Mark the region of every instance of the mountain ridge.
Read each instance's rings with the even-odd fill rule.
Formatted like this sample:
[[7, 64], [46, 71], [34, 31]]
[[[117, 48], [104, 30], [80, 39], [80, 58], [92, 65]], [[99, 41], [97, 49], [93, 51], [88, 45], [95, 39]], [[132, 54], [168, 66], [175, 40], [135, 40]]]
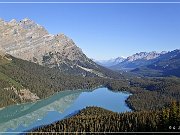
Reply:
[[159, 53], [155, 52], [157, 51], [154, 51], [150, 52], [142, 52], [134, 54], [131, 56], [127, 57], [127, 59], [120, 63], [114, 66], [111, 66], [110, 69], [121, 70], [129, 70], [134, 69], [141, 66], [147, 65], [151, 63], [157, 58], [162, 55], [166, 53], [167, 52], [163, 51]]
[[148, 65], [147, 65], [140, 67], [137, 68], [131, 71], [132, 72], [140, 74], [146, 76], [175, 76], [180, 77], [180, 49], [175, 49], [177, 50], [169, 51], [169, 52], [165, 54], [160, 56], [156, 61]]
[[95, 62], [101, 65], [110, 68], [108, 69], [119, 70], [124, 70], [136, 68], [142, 65], [148, 65], [151, 60], [153, 61], [155, 59], [161, 55], [168, 53], [165, 51], [160, 52], [152, 51], [150, 52], [142, 52], [136, 53], [132, 55], [127, 57], [127, 58], [122, 57], [118, 57], [113, 59], [106, 60], [100, 61], [102, 60], [95, 60]]
[[98, 65], [86, 56], [79, 47], [75, 44], [73, 40], [68, 37], [64, 34], [57, 34], [55, 35], [49, 34], [47, 30], [42, 26], [27, 18], [26, 18], [18, 22], [13, 18], [9, 23], [1, 19], [0, 22], [0, 48], [4, 48], [5, 52], [13, 56], [21, 59], [26, 60], [45, 66], [52, 68], [58, 68], [62, 72], [69, 74], [79, 75], [84, 76], [89, 76], [110, 77], [115, 76], [119, 78], [116, 74], [118, 73], [114, 73], [110, 70]]

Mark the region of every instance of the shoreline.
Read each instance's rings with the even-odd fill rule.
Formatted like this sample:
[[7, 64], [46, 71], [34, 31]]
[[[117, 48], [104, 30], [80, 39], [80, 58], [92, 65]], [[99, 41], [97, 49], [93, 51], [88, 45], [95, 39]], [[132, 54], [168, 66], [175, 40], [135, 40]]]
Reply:
[[4, 109], [12, 106], [21, 105], [27, 104], [34, 103], [47, 99], [55, 95], [60, 93], [61, 92], [74, 91], [87, 90], [92, 90], [92, 91], [98, 88], [105, 87], [103, 85], [99, 85], [99, 86], [93, 88], [87, 89], [83, 89], [69, 90], [64, 90], [56, 92], [49, 96], [48, 97], [33, 101], [20, 103], [14, 104], [13, 104], [6, 106], [0, 108], [0, 111]]
[[[36, 129], [40, 127], [41, 127], [55, 123], [59, 121], [61, 121], [70, 117], [72, 117], [80, 112], [81, 110], [86, 108], [86, 107], [90, 107], [91, 106], [87, 106], [85, 107], [75, 111], [73, 112], [68, 112], [70, 113], [61, 118], [51, 122], [47, 124], [43, 124], [41, 125], [28, 130], [22, 131], [25, 132], [30, 131], [31, 133], [31, 131]], [[101, 86], [95, 87], [92, 89], [83, 89], [83, 93], [84, 92], [93, 92], [93, 91], [98, 89], [99, 88], [106, 88], [108, 90], [113, 92], [114, 90], [113, 91], [109, 89], [108, 88], [103, 86], [104, 85], [99, 85]], [[127, 112], [131, 112], [133, 111], [128, 105], [126, 102], [126, 101], [129, 96], [125, 99], [124, 100], [125, 107], [126, 105], [130, 110]], [[55, 94], [61, 94], [61, 92], [63, 92], [63, 93], [68, 91], [70, 92], [73, 90], [65, 90], [67, 91], [61, 91], [54, 94], [53, 96], [56, 96], [54, 95], [59, 96], [57, 95]], [[130, 94], [129, 92], [121, 91], [115, 91], [115, 93], [117, 93]], [[82, 91], [82, 89], [79, 89], [74, 91], [77, 91], [75, 92]], [[118, 113], [124, 113], [128, 111], [123, 111], [121, 112], [115, 112]], [[46, 99], [42, 99], [40, 100], [44, 100]], [[106, 108], [100, 107], [104, 109]], [[39, 99], [37, 102], [40, 101]], [[50, 96], [50, 97], [54, 98], [51, 96]], [[24, 104], [26, 104], [25, 102]], [[29, 104], [28, 102], [27, 104]], [[19, 105], [21, 105], [20, 103]]]
[[[87, 106], [83, 108], [75, 111], [69, 114], [68, 114], [61, 119], [55, 121], [48, 124], [41, 125], [25, 131], [21, 131], [24, 132], [33, 133], [33, 131], [39, 128], [44, 127], [49, 125], [54, 124], [58, 122], [69, 118], [75, 116], [80, 113], [80, 112], [88, 107], [97, 107], [99, 106]], [[135, 111], [129, 107], [126, 101], [127, 100], [129, 96], [128, 96], [126, 100], [124, 100], [125, 105], [131, 110], [129, 111], [120, 112], [116, 112], [112, 111], [115, 113], [122, 114], [120, 113], [133, 112]], [[130, 93], [123, 92], [122, 93], [128, 94]], [[106, 108], [100, 107], [99, 108], [105, 109]], [[107, 88], [107, 89], [109, 88], [105, 87], [103, 88]], [[118, 91], [116, 92], [120, 92], [122, 91]], [[108, 110], [107, 108], [106, 110]], [[110, 109], [109, 111], [111, 111]]]

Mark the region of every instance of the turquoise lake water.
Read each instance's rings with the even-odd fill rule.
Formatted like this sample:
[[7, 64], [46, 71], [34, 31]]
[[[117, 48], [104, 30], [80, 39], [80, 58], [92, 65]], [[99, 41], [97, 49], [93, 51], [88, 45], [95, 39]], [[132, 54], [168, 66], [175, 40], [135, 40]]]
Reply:
[[88, 106], [96, 106], [100, 107], [116, 112], [120, 112], [131, 111], [131, 109], [126, 105], [125, 100], [129, 97], [130, 93], [118, 92], [113, 92], [109, 90], [106, 88], [98, 88], [94, 90], [82, 90], [66, 91], [60, 92], [46, 99], [31, 103], [22, 104], [18, 105], [13, 105], [0, 110], [0, 131], [3, 132], [20, 132], [29, 130], [38, 126], [45, 125], [49, 124], [55, 121], [60, 120], [75, 113], [79, 110], [84, 108]]

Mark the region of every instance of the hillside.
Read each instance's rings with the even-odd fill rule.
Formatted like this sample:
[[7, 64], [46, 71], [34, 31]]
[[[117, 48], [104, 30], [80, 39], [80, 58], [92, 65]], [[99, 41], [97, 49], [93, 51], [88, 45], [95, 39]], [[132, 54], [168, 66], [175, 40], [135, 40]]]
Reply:
[[49, 34], [47, 30], [42, 26], [27, 18], [20, 21], [13, 19], [9, 22], [3, 21], [5, 20], [0, 19], [0, 48], [4, 49], [6, 53], [7, 53], [17, 58], [30, 61], [38, 64], [52, 68], [56, 68], [60, 71], [65, 73], [84, 76], [110, 78], [119, 78], [122, 76], [117, 73], [98, 65], [86, 56], [79, 47], [75, 44], [73, 40], [63, 34], [57, 34], [55, 35]]
[[61, 73], [58, 69], [41, 66], [34, 63], [23, 60], [7, 55], [1, 59], [0, 70], [0, 82], [1, 96], [2, 96], [0, 104], [1, 107], [9, 105], [14, 104], [31, 101], [35, 101], [39, 99], [45, 98], [59, 91], [65, 90], [90, 89], [102, 85], [112, 90], [119, 91], [128, 91], [134, 94], [127, 100], [128, 105], [135, 110], [140, 110], [157, 109], [167, 104], [171, 101], [180, 99], [179, 96], [179, 83], [180, 79], [176, 78], [153, 79], [132, 77], [128, 79], [117, 80], [100, 78], [96, 77], [90, 78], [92, 77], [86, 77], [69, 75]]
[[99, 85], [103, 84], [103, 80], [102, 80], [98, 78], [86, 78], [78, 76], [72, 76], [61, 73], [56, 69], [49, 69], [51, 68], [41, 66], [34, 63], [15, 58], [9, 55], [3, 55], [5, 56], [0, 55], [0, 89], [1, 93], [0, 97], [1, 97], [0, 107], [6, 106], [9, 105], [14, 104], [31, 101], [35, 101], [49, 96], [55, 93], [56, 92], [63, 90], [73, 90], [82, 88], [83, 89], [87, 89], [99, 86]]

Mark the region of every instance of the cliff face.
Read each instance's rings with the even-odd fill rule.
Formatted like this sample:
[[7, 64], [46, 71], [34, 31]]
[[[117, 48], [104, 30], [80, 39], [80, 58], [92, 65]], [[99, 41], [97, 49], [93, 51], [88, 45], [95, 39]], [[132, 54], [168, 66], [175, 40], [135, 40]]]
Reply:
[[[105, 77], [107, 72], [105, 68], [101, 69], [102, 67], [98, 65], [90, 59], [83, 53], [81, 49], [77, 47], [73, 40], [67, 37], [66, 35], [62, 34], [53, 35], [48, 33], [46, 29], [38, 24], [31, 20], [26, 18], [20, 21], [12, 20], [9, 22], [3, 21], [5, 20], [0, 19], [0, 48], [1, 48], [7, 53], [15, 57], [33, 62], [42, 65], [47, 66], [51, 68], [53, 67], [57, 68], [61, 71], [68, 73], [79, 75], [88, 76], [98, 76]], [[103, 69], [103, 73], [101, 72]]]
[[63, 34], [53, 35], [49, 34], [43, 27], [28, 19], [24, 19], [19, 22], [15, 21], [14, 19], [9, 22], [6, 22], [1, 19], [0, 22], [0, 39], [1, 47], [8, 53], [16, 57], [21, 58], [26, 60], [30, 60], [34, 62], [39, 62], [37, 63], [42, 64], [43, 56], [47, 53], [52, 52], [58, 52], [59, 57], [61, 57], [61, 61], [63, 61], [63, 59], [76, 60], [83, 56], [84, 56], [81, 50], [77, 47], [73, 41]]

